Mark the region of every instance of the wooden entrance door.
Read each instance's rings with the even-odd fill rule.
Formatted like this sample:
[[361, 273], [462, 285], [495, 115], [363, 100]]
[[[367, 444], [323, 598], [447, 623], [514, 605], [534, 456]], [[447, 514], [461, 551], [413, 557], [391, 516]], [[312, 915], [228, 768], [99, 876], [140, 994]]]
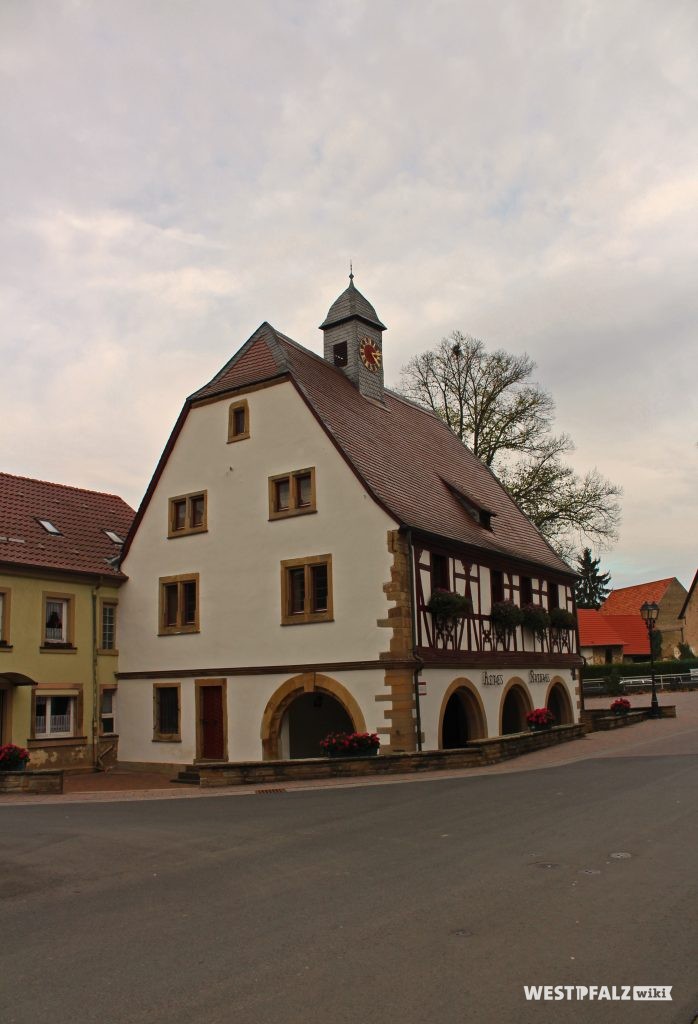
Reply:
[[199, 685], [198, 689], [199, 721], [199, 758], [209, 760], [225, 760], [225, 740], [223, 686], [219, 684]]

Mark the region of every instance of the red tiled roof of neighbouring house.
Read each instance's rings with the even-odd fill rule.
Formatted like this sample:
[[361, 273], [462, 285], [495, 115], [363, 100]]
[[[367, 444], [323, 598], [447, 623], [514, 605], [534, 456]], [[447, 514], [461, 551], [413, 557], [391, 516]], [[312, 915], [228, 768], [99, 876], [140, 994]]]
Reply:
[[[111, 562], [120, 554], [121, 546], [109, 537], [105, 531], [111, 531], [123, 540], [127, 534], [135, 513], [119, 496], [4, 473], [0, 473], [0, 564], [31, 567], [112, 577], [126, 578]], [[57, 534], [41, 525], [40, 519], [53, 526]]]
[[579, 608], [577, 614], [580, 647], [609, 646], [623, 646], [623, 640], [614, 627], [612, 617], [603, 616], [598, 610]]
[[[366, 399], [341, 370], [264, 323], [210, 383], [189, 397], [187, 405], [288, 374], [330, 437], [379, 503], [406, 527], [542, 566], [569, 577], [574, 573], [550, 547], [489, 470], [434, 414], [387, 390], [382, 404]], [[460, 490], [474, 506], [492, 514], [491, 529], [477, 523], [456, 495]], [[170, 451], [167, 447], [138, 514], [139, 521]]]
[[624, 588], [614, 589], [609, 595], [600, 610], [605, 615], [628, 614], [638, 614], [643, 603], [659, 603], [674, 578], [669, 578]]
[[640, 615], [606, 615], [594, 609], [577, 609], [580, 643], [580, 647], [592, 647], [623, 646], [623, 655], [650, 655], [648, 634], [644, 621]]
[[610, 620], [615, 631], [622, 637], [625, 655], [645, 655], [649, 656], [650, 652], [649, 636], [645, 622], [639, 614], [619, 614], [605, 617]]

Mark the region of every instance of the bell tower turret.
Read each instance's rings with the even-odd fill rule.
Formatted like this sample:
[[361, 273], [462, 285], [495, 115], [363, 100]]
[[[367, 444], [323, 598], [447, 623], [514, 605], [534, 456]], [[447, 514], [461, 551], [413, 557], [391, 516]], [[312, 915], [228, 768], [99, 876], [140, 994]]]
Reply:
[[320, 326], [324, 334], [324, 359], [340, 368], [365, 397], [383, 402], [384, 377], [382, 351], [382, 334], [386, 327], [379, 319], [373, 306], [356, 288], [353, 283], [354, 275], [350, 269], [350, 282], [348, 287], [333, 303], [324, 321]]

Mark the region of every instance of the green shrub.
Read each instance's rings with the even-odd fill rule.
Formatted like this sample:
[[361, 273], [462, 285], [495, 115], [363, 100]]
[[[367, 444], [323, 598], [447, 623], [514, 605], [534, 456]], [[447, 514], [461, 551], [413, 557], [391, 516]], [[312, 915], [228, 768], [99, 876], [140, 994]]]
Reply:
[[[655, 671], [656, 675], [665, 674], [688, 674], [691, 668], [698, 668], [698, 658], [693, 658], [681, 661], [672, 660], [655, 662]], [[617, 671], [620, 678], [638, 676], [647, 677], [651, 676], [651, 665], [648, 661], [635, 663], [622, 663], [613, 666]], [[609, 664], [600, 665], [585, 665], [583, 669], [583, 676], [585, 680], [602, 679], [609, 675]]]

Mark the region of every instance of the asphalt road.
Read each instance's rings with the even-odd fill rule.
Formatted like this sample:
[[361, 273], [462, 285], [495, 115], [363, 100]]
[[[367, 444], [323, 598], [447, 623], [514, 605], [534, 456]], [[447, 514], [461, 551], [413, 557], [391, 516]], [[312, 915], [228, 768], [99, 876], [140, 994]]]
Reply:
[[[565, 1024], [569, 1022], [688, 1024], [698, 1015], [695, 820], [698, 756], [602, 758], [539, 771], [360, 788], [182, 800], [1, 807], [0, 817], [0, 1024], [337, 1024], [376, 1021], [447, 1024]], [[525, 1001], [523, 985], [673, 985], [673, 1003]]]

